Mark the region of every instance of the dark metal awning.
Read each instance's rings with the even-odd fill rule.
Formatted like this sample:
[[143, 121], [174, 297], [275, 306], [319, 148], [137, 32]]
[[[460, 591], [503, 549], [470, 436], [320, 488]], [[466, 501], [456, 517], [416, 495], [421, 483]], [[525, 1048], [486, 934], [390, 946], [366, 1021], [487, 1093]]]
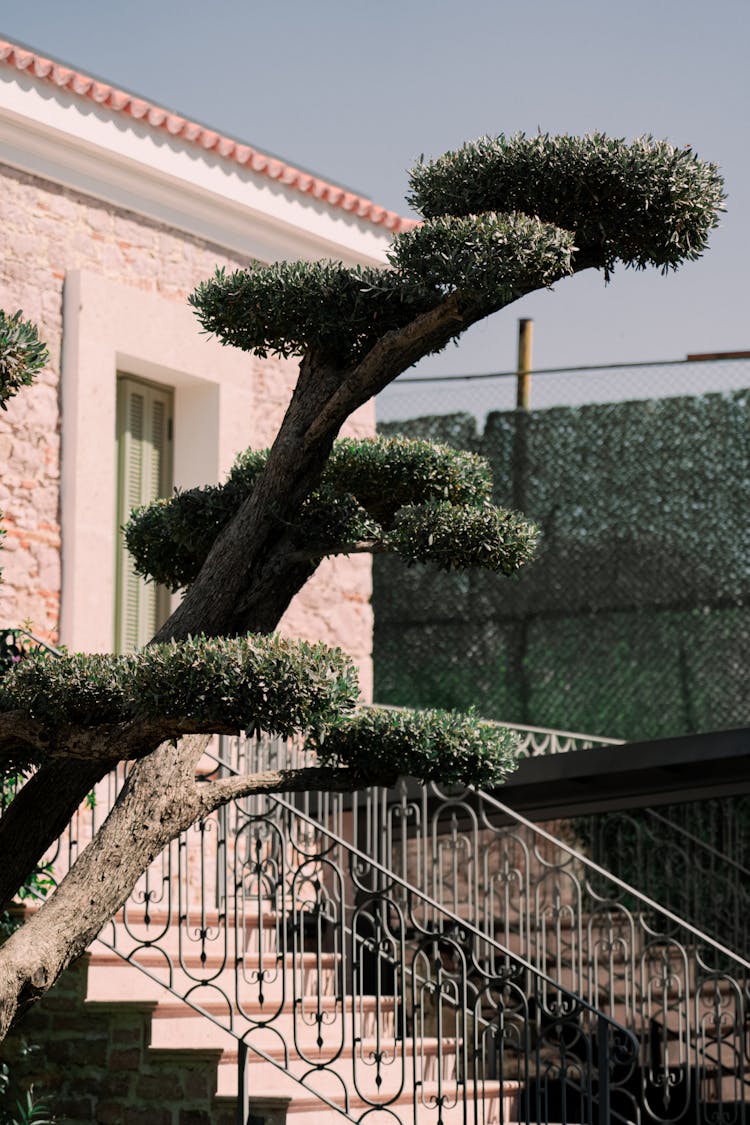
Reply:
[[616, 809], [632, 808], [750, 793], [750, 727], [582, 750], [561, 754], [524, 759], [505, 784], [494, 792], [497, 798], [515, 810], [537, 820], [565, 817]]

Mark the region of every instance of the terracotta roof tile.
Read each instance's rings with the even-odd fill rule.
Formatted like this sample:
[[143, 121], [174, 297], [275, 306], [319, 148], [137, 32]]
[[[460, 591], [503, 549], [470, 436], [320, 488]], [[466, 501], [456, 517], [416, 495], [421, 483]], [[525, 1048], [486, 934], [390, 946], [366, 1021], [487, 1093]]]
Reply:
[[143, 122], [155, 130], [164, 130], [172, 136], [216, 153], [224, 159], [249, 168], [255, 173], [280, 181], [287, 186], [395, 232], [410, 229], [416, 225], [415, 221], [388, 210], [368, 199], [244, 144], [177, 115], [159, 106], [83, 74], [7, 41], [0, 40], [0, 62], [21, 71], [29, 70], [38, 78], [48, 81], [77, 95]]

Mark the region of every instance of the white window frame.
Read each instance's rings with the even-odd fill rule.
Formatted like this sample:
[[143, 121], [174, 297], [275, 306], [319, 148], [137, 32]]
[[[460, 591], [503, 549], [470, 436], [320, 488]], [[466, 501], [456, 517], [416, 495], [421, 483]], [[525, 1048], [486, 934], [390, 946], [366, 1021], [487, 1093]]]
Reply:
[[85, 271], [70, 271], [65, 278], [63, 318], [62, 393], [62, 581], [60, 641], [74, 651], [112, 652], [115, 632], [116, 500], [116, 399], [118, 370], [175, 389], [174, 484], [186, 488], [222, 480], [236, 457], [253, 439], [253, 362], [250, 356], [205, 337], [187, 303]]

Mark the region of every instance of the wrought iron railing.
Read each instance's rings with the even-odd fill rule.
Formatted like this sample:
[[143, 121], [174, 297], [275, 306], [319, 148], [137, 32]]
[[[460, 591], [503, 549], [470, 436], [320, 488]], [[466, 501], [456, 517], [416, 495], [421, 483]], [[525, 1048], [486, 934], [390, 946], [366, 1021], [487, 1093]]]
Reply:
[[13, 664], [22, 659], [24, 654], [33, 651], [45, 651], [52, 655], [59, 655], [59, 650], [23, 627], [0, 628], [0, 672], [9, 664]]
[[[356, 1120], [376, 1106], [396, 1121], [502, 1123], [633, 1121], [693, 1125], [745, 1125], [750, 1099], [748, 1017], [750, 965], [709, 936], [594, 863], [558, 834], [524, 820], [490, 794], [449, 791], [402, 782], [392, 791], [373, 789], [351, 795], [305, 794], [293, 799], [255, 798], [233, 803], [173, 842], [139, 882], [120, 916], [101, 937], [110, 947], [178, 995], [235, 1041], [236, 1064], [244, 1068], [244, 1043], [251, 1052], [246, 1091], [269, 1085], [273, 1066]], [[211, 775], [304, 761], [304, 751], [283, 742], [223, 740], [216, 759], [203, 764]], [[95, 807], [81, 809], [59, 847], [55, 867], [61, 874], [104, 816], [124, 776], [122, 769], [99, 786]]]
[[422, 789], [402, 782], [394, 792], [356, 795], [351, 817], [361, 840], [387, 857], [392, 870], [425, 888], [431, 899], [464, 917], [633, 1031], [641, 1043], [637, 1095], [641, 1121], [744, 1123], [750, 1098], [748, 1046], [748, 1011], [750, 964], [736, 953], [587, 858], [560, 835], [569, 830], [563, 822], [545, 828], [527, 821], [487, 793], [448, 793], [433, 785]]
[[587, 852], [624, 881], [635, 882], [664, 905], [750, 961], [750, 869], [741, 861], [748, 859], [747, 836], [750, 831], [750, 798], [740, 796], [655, 809], [610, 812], [576, 820], [571, 827]]
[[[748, 1096], [748, 991], [750, 964], [735, 951], [730, 930], [713, 936], [702, 929], [670, 882], [689, 882], [689, 871], [676, 869], [658, 835], [652, 835], [649, 858], [639, 869], [654, 889], [673, 909], [637, 890], [581, 853], [571, 824], [552, 824], [553, 832], [524, 820], [489, 794], [444, 792], [435, 784], [424, 788], [403, 782], [393, 791], [369, 790], [341, 800], [349, 839], [411, 885], [422, 887], [431, 901], [471, 922], [481, 933], [489, 934], [635, 1031], [641, 1044], [641, 1097], [644, 1119], [663, 1121], [744, 1121]], [[651, 809], [643, 815], [659, 825], [665, 819]], [[424, 919], [424, 925], [438, 926], [438, 917]], [[325, 809], [315, 814], [325, 820]]]
[[519, 724], [498, 723], [497, 725], [509, 727], [520, 735], [518, 757], [525, 758], [554, 755], [590, 749], [599, 746], [622, 745], [624, 740], [607, 738], [553, 729], [536, 727]]
[[[636, 1121], [631, 1088], [638, 1065], [638, 1042], [626, 1028], [470, 920], [438, 903], [340, 834], [352, 818], [344, 800], [323, 794], [301, 796], [298, 806], [278, 796], [237, 800], [175, 839], [140, 880], [121, 913], [100, 936], [100, 941], [196, 1010], [235, 1043], [240, 1099], [303, 1087], [354, 1122], [378, 1111], [394, 1122], [489, 1124]], [[100, 786], [96, 807], [80, 810], [56, 865], [73, 858], [124, 777], [123, 771]], [[242, 742], [235, 745], [239, 758], [287, 754], [285, 746]], [[233, 768], [224, 754], [215, 765], [216, 774]]]

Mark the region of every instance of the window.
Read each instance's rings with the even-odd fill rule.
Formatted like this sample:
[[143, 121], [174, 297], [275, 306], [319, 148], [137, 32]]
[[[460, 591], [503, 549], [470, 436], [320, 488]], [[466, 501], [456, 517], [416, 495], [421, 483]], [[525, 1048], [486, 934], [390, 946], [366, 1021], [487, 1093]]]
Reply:
[[173, 393], [171, 389], [118, 374], [116, 418], [117, 437], [117, 535], [115, 630], [115, 651], [125, 654], [146, 644], [169, 615], [169, 593], [165, 588], [146, 581], [135, 573], [120, 530], [134, 508], [171, 494], [173, 475]]
[[62, 583], [60, 641], [76, 652], [113, 652], [116, 644], [116, 624], [121, 599], [116, 582], [121, 550], [116, 530], [129, 513], [123, 501], [123, 520], [118, 519], [118, 460], [114, 440], [118, 430], [118, 371], [143, 395], [144, 388], [166, 398], [167, 406], [173, 406], [172, 479], [161, 483], [167, 493], [171, 484], [186, 489], [223, 480], [241, 449], [267, 443], [269, 424], [257, 405], [272, 393], [256, 375], [251, 356], [206, 338], [186, 302], [86, 271], [67, 271], [64, 289], [62, 371]]

